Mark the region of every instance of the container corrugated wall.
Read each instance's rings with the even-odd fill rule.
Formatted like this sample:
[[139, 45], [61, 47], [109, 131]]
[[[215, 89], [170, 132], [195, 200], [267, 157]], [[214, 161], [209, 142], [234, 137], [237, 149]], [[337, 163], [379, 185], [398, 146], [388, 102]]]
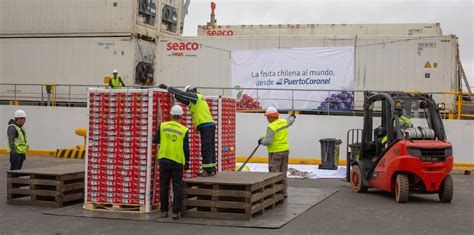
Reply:
[[110, 37], [98, 38], [34, 38], [0, 39], [1, 62], [0, 66], [0, 83], [35, 84], [69, 84], [92, 85], [103, 84], [103, 76], [110, 75], [113, 69], [118, 69], [120, 75], [128, 85], [134, 84], [135, 67], [139, 60], [155, 64], [155, 44], [147, 41], [139, 40], [128, 37]]
[[[53, 37], [66, 35], [71, 36], [119, 36], [142, 35], [150, 37], [156, 37], [159, 33], [161, 26], [161, 14], [162, 1], [156, 1], [156, 18], [154, 23], [150, 22], [146, 23], [142, 15], [138, 13], [138, 0], [125, 0], [2, 0], [0, 3], [0, 37]], [[180, 14], [182, 5], [180, 1], [176, 0], [167, 0], [167, 4], [176, 7], [178, 15]], [[174, 35], [180, 35], [179, 27]], [[182, 18], [178, 16], [178, 26]], [[165, 33], [171, 33], [164, 30]]]
[[362, 35], [413, 36], [442, 36], [442, 31], [439, 23], [426, 23], [424, 24], [293, 24], [271, 25], [218, 25], [214, 27], [208, 27], [204, 25], [198, 26], [198, 36], [225, 36], [229, 37], [242, 36], [273, 36], [277, 35], [288, 36], [327, 36]]

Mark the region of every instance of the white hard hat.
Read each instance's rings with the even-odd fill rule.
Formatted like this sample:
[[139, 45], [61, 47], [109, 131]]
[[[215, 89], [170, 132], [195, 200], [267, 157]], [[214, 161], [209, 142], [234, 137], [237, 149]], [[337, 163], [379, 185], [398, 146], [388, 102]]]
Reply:
[[185, 87], [184, 90], [185, 92], [192, 91], [196, 92], [196, 88], [191, 85], [189, 85]]
[[279, 114], [278, 110], [274, 107], [271, 107], [267, 108], [265, 115], [265, 116], [270, 117], [278, 117], [279, 115]]
[[17, 110], [14, 115], [14, 118], [26, 118], [26, 113], [22, 110]]
[[179, 105], [174, 105], [171, 110], [170, 114], [173, 116], [182, 116], [183, 114], [183, 110], [181, 106]]
[[113, 73], [118, 73], [118, 71], [119, 70], [115, 69], [114, 68]]

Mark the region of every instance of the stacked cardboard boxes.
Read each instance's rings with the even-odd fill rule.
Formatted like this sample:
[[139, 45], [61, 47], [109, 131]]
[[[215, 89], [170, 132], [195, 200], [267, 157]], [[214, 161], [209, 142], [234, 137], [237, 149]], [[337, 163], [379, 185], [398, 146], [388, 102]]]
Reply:
[[[85, 209], [118, 208], [125, 206], [127, 210], [132, 209], [142, 212], [151, 212], [159, 203], [159, 165], [156, 160], [156, 153], [159, 147], [151, 142], [156, 132], [158, 123], [171, 120], [169, 113], [172, 106], [175, 102], [172, 96], [165, 92], [154, 89], [126, 89], [120, 90], [98, 89], [90, 89], [88, 103], [89, 111], [89, 128], [87, 145]], [[235, 169], [235, 100], [230, 98], [214, 97], [207, 98], [213, 117], [216, 122], [216, 147], [218, 171], [231, 171]], [[193, 127], [189, 109], [185, 107], [185, 114], [181, 121], [185, 125], [190, 129], [189, 141], [191, 150], [190, 169], [185, 172], [184, 177], [189, 178], [196, 177], [201, 170], [200, 134]]]

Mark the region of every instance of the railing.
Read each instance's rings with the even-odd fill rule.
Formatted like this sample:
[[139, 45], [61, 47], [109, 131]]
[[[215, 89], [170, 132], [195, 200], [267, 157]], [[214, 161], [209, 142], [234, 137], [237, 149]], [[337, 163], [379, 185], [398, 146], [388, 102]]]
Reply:
[[[251, 96], [245, 97], [240, 99], [239, 109], [243, 112], [253, 112], [263, 110], [258, 105], [259, 102], [272, 101], [276, 100], [288, 110], [321, 112], [329, 114], [347, 113], [358, 114], [362, 113], [357, 111], [363, 110], [363, 93], [366, 90], [337, 90], [321, 89], [317, 90], [303, 89], [292, 89], [252, 88], [210, 87], [198, 87], [201, 93], [211, 96], [221, 95], [222, 96], [235, 97], [240, 94], [242, 97], [246, 94], [252, 94]], [[87, 100], [87, 89], [91, 87], [102, 88], [108, 87], [104, 85], [49, 84], [4, 84], [0, 83], [0, 104], [15, 105], [61, 106], [74, 107], [85, 107]], [[462, 119], [466, 118], [470, 119], [474, 118], [474, 93], [450, 92], [429, 92], [438, 103], [445, 103], [447, 110], [443, 113], [443, 117], [447, 119]], [[348, 101], [343, 101], [336, 95], [341, 93], [350, 94], [353, 98], [351, 107], [347, 107]], [[304, 97], [309, 93], [318, 93], [321, 98], [308, 100]], [[243, 103], [246, 98], [255, 105], [246, 107]], [[128, 86], [128, 88], [156, 88], [158, 87]], [[306, 105], [307, 109], [298, 109], [303, 101]], [[272, 97], [264, 95], [271, 91]], [[385, 92], [380, 90], [375, 92]]]

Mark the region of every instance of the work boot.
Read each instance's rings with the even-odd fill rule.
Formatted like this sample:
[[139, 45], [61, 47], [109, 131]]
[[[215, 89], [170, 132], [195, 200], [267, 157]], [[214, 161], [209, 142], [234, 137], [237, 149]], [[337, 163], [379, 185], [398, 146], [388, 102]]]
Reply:
[[160, 217], [163, 218], [167, 218], [168, 216], [168, 212], [161, 212], [161, 213]]
[[180, 213], [173, 213], [172, 215], [172, 219], [176, 219], [175, 220], [180, 218], [181, 217]]

